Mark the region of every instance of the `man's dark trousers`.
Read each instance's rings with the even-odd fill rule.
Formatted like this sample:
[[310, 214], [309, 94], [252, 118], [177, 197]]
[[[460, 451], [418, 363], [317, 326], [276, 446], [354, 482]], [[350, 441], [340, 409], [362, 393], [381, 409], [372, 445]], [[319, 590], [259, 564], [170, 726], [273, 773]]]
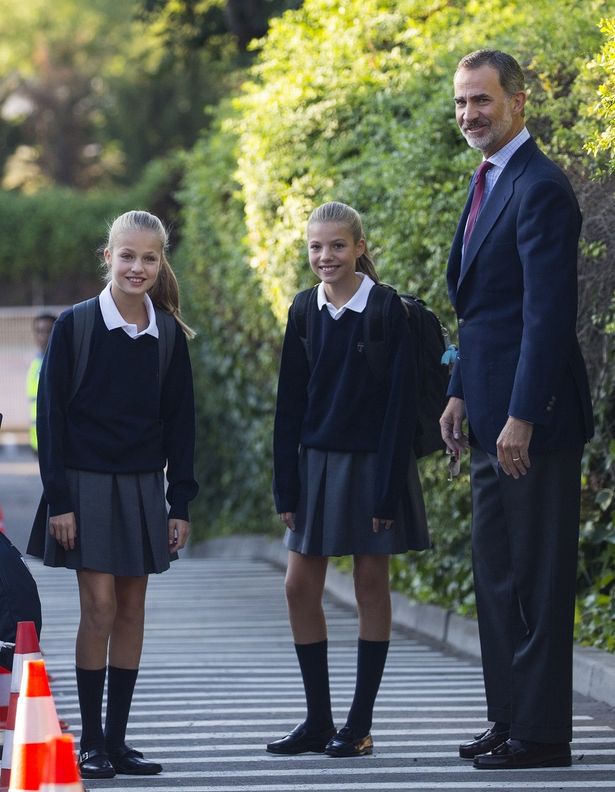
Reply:
[[471, 468], [473, 507], [472, 549], [481, 647], [489, 720], [511, 723], [511, 738], [540, 742], [563, 742], [572, 740], [572, 653], [580, 497], [580, 465], [582, 452], [580, 448], [533, 455], [527, 475], [514, 480], [499, 468], [496, 457], [473, 447]]

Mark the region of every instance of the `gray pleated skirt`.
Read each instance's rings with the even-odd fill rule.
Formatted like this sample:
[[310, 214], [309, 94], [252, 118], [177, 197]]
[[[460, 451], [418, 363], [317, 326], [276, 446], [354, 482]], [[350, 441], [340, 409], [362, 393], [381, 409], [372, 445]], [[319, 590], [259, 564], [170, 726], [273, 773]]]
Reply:
[[44, 564], [53, 567], [65, 567], [77, 570], [88, 569], [120, 576], [141, 576], [165, 571], [178, 554], [169, 554], [167, 519], [163, 473], [108, 474], [67, 469], [66, 474], [75, 510], [77, 533], [75, 549], [66, 551], [47, 531], [45, 541]]
[[288, 549], [305, 555], [336, 556], [360, 554], [393, 554], [426, 549], [430, 544], [421, 485], [415, 457], [411, 457], [406, 484], [401, 495], [394, 524], [389, 530], [381, 529], [377, 534], [372, 530], [377, 454], [368, 452], [354, 453], [325, 451], [301, 448], [299, 458], [300, 497], [296, 515], [296, 531], [286, 530], [284, 542]]

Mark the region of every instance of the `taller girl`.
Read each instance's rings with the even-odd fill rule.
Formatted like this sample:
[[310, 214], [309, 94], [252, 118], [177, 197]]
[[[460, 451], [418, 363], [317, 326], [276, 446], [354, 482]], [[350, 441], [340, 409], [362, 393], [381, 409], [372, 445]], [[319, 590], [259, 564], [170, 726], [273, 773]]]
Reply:
[[[146, 211], [132, 211], [118, 217], [111, 225], [104, 254], [108, 284], [93, 302], [90, 349], [77, 353], [82, 326], [75, 333], [76, 309], [67, 310], [57, 319], [42, 369], [38, 400], [38, 427], [40, 468], [48, 507], [48, 530], [44, 552], [44, 564], [76, 569], [82, 613], [76, 641], [76, 674], [82, 722], [80, 769], [84, 778], [108, 778], [120, 773], [143, 775], [158, 774], [163, 768], [125, 744], [125, 732], [142, 650], [145, 594], [149, 574], [163, 572], [187, 540], [190, 530], [188, 503], [198, 492], [193, 472], [195, 430], [192, 376], [186, 338], [194, 335], [180, 317], [177, 281], [166, 257], [167, 233], [159, 219]], [[101, 712], [108, 663], [107, 718], [103, 732]], [[166, 509], [163, 468], [167, 466], [169, 514]], [[76, 372], [87, 361], [81, 376]], [[169, 350], [158, 349], [165, 342]]]
[[[307, 700], [307, 718], [288, 735], [266, 746], [269, 753], [324, 752], [332, 756], [356, 756], [372, 752], [372, 713], [388, 651], [391, 623], [389, 554], [426, 548], [429, 542], [420, 482], [411, 448], [415, 430], [417, 390], [417, 350], [410, 336], [402, 302], [395, 294], [388, 320], [388, 356], [384, 381], [371, 372], [365, 352], [364, 316], [374, 289], [382, 289], [368, 252], [360, 216], [346, 204], [331, 202], [318, 207], [308, 220], [307, 234], [310, 267], [321, 282], [308, 300], [306, 322], [299, 321], [299, 295], [290, 310], [281, 359], [274, 433], [274, 494], [277, 511], [287, 528], [285, 543], [289, 550], [286, 589], [290, 620]], [[359, 617], [358, 659], [355, 695], [345, 725], [336, 733], [331, 712], [327, 655], [327, 633], [322, 601], [328, 556], [353, 555], [355, 588]]]

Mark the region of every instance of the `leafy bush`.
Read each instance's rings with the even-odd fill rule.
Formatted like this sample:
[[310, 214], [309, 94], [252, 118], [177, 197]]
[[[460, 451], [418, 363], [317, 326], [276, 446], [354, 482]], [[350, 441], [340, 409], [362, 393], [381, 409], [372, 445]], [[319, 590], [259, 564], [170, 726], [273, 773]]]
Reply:
[[155, 161], [146, 169], [140, 182], [130, 189], [84, 192], [67, 188], [46, 189], [30, 195], [0, 191], [0, 278], [3, 284], [3, 304], [29, 302], [65, 303], [88, 292], [97, 279], [97, 250], [105, 238], [106, 224], [118, 214], [133, 208], [143, 207], [159, 213], [168, 221], [174, 219], [174, 205], [169, 203], [168, 194], [176, 187], [179, 176], [179, 162], [171, 160]]
[[602, 20], [601, 29], [605, 35], [606, 40], [598, 57], [588, 65], [589, 70], [598, 72], [601, 76], [601, 84], [599, 88], [599, 97], [597, 101], [591, 103], [588, 108], [588, 114], [593, 122], [594, 129], [587, 146], [588, 150], [596, 156], [605, 155], [605, 169], [615, 174], [615, 17]]
[[196, 527], [202, 526], [208, 533], [227, 533], [231, 531], [262, 531], [271, 528], [270, 483], [270, 422], [275, 387], [276, 345], [279, 329], [261, 292], [253, 269], [247, 265], [248, 251], [239, 186], [233, 174], [236, 163], [236, 137], [224, 123], [214, 129], [188, 162], [189, 176], [180, 197], [184, 204], [182, 244], [184, 301], [191, 323], [203, 331], [191, 346], [199, 411], [197, 454], [197, 465], [201, 491], [193, 511]]
[[[611, 184], [591, 181], [594, 165], [583, 147], [588, 120], [580, 110], [595, 102], [602, 75], [588, 67], [601, 47], [598, 23], [608, 4], [599, 0], [453, 0], [427, 3], [416, 0], [307, 0], [301, 8], [273, 21], [256, 63], [234, 101], [219, 108], [217, 125], [189, 155], [183, 193], [185, 225], [184, 278], [192, 295], [191, 318], [202, 330], [196, 365], [200, 379], [201, 477], [206, 482], [199, 513], [209, 532], [260, 530], [271, 525], [270, 442], [277, 358], [288, 304], [294, 292], [312, 282], [304, 249], [305, 220], [313, 206], [333, 198], [352, 204], [362, 213], [383, 280], [423, 296], [450, 327], [454, 321], [443, 284], [446, 260], [471, 173], [479, 159], [456, 129], [452, 101], [452, 74], [461, 55], [482, 46], [495, 46], [515, 53], [527, 73], [529, 86], [528, 125], [542, 147], [567, 170], [579, 194], [586, 217], [580, 265], [581, 295], [580, 329], [599, 405], [597, 438], [585, 458], [581, 606], [596, 614], [600, 608], [583, 595], [611, 596], [613, 582], [596, 576], [612, 552], [611, 510], [603, 491], [612, 486], [612, 457], [605, 444], [612, 426], [613, 349], [607, 328], [614, 285], [612, 221], [614, 202]], [[447, 481], [442, 458], [432, 457], [421, 467], [435, 551], [394, 560], [393, 582], [416, 597], [470, 613], [473, 606], [469, 546], [469, 494], [466, 477], [452, 487]]]

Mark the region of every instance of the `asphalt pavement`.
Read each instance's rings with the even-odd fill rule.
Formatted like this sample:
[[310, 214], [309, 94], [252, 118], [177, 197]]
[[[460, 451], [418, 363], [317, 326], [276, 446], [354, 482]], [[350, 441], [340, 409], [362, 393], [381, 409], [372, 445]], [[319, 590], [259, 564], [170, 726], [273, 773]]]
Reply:
[[[166, 574], [150, 578], [144, 651], [127, 741], [164, 765], [163, 775], [144, 779], [124, 776], [86, 783], [90, 791], [176, 792], [344, 792], [348, 790], [551, 790], [615, 790], [615, 712], [607, 706], [575, 694], [573, 764], [571, 768], [501, 772], [478, 771], [457, 756], [457, 744], [484, 728], [485, 708], [480, 663], [405, 630], [395, 629], [374, 719], [374, 756], [348, 760], [312, 754], [286, 758], [266, 754], [266, 742], [283, 735], [304, 717], [302, 687], [286, 616], [281, 569], [246, 557], [211, 557], [179, 559]], [[79, 712], [74, 679], [74, 640], [78, 618], [78, 600], [74, 572], [45, 568], [37, 561], [28, 561], [40, 590], [44, 616], [41, 644], [53, 681], [53, 692], [59, 716], [70, 723], [73, 734], [79, 735]], [[326, 604], [329, 625], [332, 696], [336, 723], [341, 726], [350, 703], [354, 684], [357, 624], [354, 611], [327, 597]], [[28, 459], [0, 457], [0, 505], [4, 506], [7, 534], [22, 546], [40, 493], [35, 474], [27, 474]]]

